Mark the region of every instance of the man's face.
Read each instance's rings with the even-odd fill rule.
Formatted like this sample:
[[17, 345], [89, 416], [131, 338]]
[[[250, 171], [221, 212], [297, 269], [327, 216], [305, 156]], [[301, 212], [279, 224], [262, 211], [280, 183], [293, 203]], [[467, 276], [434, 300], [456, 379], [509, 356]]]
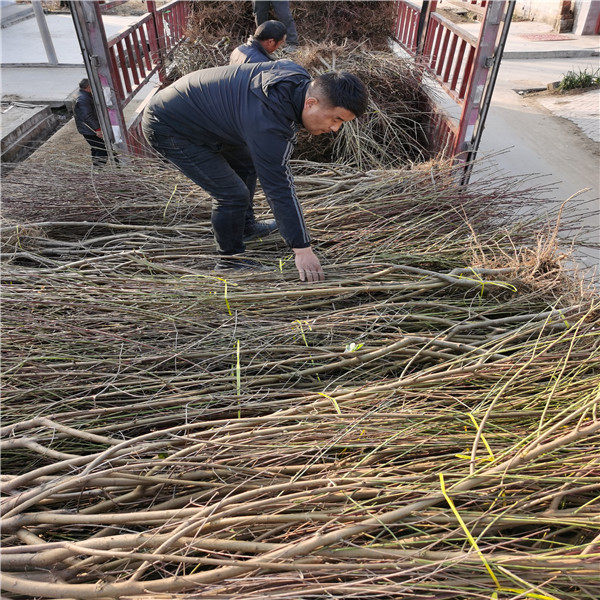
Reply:
[[325, 133], [337, 132], [344, 122], [352, 121], [356, 116], [347, 109], [340, 107], [334, 107], [330, 106], [322, 100], [310, 96], [306, 98], [302, 113], [302, 122], [305, 128], [313, 135], [319, 135]]
[[285, 44], [287, 36], [284, 36], [279, 42], [274, 39], [270, 39], [262, 41], [263, 46], [268, 53], [273, 53]]
[[287, 35], [286, 35], [278, 42], [276, 42], [275, 49], [276, 50], [277, 50], [285, 44], [287, 39]]

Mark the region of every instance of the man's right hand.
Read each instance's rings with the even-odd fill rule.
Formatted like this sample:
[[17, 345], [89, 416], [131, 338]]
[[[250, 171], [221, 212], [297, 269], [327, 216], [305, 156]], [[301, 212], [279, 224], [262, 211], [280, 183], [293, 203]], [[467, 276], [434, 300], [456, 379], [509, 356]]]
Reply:
[[311, 282], [323, 281], [325, 278], [324, 273], [319, 260], [310, 246], [306, 248], [294, 248], [293, 250], [295, 254], [295, 262], [301, 280]]

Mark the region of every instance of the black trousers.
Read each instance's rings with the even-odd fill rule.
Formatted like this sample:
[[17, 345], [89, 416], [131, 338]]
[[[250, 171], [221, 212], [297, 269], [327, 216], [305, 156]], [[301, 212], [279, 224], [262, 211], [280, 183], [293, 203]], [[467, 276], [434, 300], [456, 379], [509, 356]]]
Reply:
[[255, 19], [257, 26], [268, 20], [269, 20], [269, 10], [272, 5], [276, 18], [286, 26], [287, 43], [292, 46], [298, 45], [298, 36], [294, 20], [289, 5], [289, 1], [279, 0], [270, 1], [258, 0], [253, 0], [252, 2]]
[[211, 218], [218, 253], [225, 255], [237, 254], [245, 251], [243, 240], [245, 230], [249, 232], [248, 225], [253, 219], [251, 209], [257, 178], [252, 159], [246, 146], [231, 146], [208, 142], [194, 143], [162, 127], [143, 121], [142, 127], [145, 137], [153, 148], [172, 163], [189, 178], [209, 193], [213, 199]]
[[97, 166], [101, 166], [106, 164], [108, 155], [105, 144], [102, 138], [94, 134], [90, 135], [86, 134], [82, 134], [84, 138], [91, 147], [91, 151], [92, 161], [93, 165]]

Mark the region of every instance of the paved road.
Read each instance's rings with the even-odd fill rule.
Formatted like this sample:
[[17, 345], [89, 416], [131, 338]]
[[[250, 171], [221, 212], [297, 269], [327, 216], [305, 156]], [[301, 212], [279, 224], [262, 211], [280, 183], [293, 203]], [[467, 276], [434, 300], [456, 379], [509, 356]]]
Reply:
[[[553, 213], [562, 202], [579, 191], [590, 188], [579, 196], [580, 201], [587, 200], [588, 204], [582, 211], [579, 224], [592, 228], [593, 232], [587, 236], [586, 241], [599, 244], [600, 221], [598, 216], [600, 192], [600, 145], [588, 137], [572, 122], [557, 116], [541, 104], [539, 100], [518, 95], [513, 89], [537, 87], [559, 79], [569, 69], [599, 68], [599, 58], [582, 59], [508, 60], [501, 65], [497, 83], [480, 148], [480, 155], [491, 154], [506, 149], [503, 153], [492, 157], [493, 161], [502, 172], [513, 174], [538, 174], [540, 183], [556, 182], [555, 188], [548, 196], [546, 207], [548, 214]], [[598, 268], [600, 264], [600, 252], [596, 249], [586, 249], [578, 253], [578, 258], [589, 268]], [[563, 232], [573, 239], [582, 238], [574, 229]], [[589, 105], [590, 112], [598, 112], [597, 106]]]
[[[571, 33], [567, 33], [557, 36], [551, 25], [542, 22], [524, 21], [511, 23], [505, 50], [505, 54], [508, 59], [520, 59], [531, 58], [539, 53], [541, 55], [545, 53], [546, 57], [563, 53], [570, 53], [574, 56], [584, 54], [598, 53], [600, 49], [600, 36], [594, 35], [577, 36]], [[460, 27], [477, 38], [481, 26], [480, 23], [461, 23]], [[544, 35], [563, 38], [559, 40], [544, 40]]]
[[[67, 14], [45, 16], [60, 66], [43, 66], [47, 59], [36, 20], [31, 18], [2, 29], [1, 44], [1, 54], [3, 67], [2, 80], [2, 99], [25, 102], [46, 103], [53, 105], [61, 105], [70, 94], [77, 89], [77, 84], [85, 75], [82, 56], [71, 16]], [[104, 16], [104, 24], [107, 37], [111, 37], [137, 20], [138, 16]]]
[[576, 93], [572, 95], [552, 95], [547, 97], [536, 99], [540, 104], [558, 117], [565, 118], [574, 123], [582, 132], [585, 135], [595, 142], [600, 142], [600, 89], [594, 89], [581, 93]]

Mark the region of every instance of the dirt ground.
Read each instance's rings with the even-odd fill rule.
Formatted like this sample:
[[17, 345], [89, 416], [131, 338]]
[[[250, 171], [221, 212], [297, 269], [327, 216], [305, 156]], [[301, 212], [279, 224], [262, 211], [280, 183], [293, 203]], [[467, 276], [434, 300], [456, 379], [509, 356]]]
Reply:
[[477, 21], [477, 15], [474, 13], [460, 12], [460, 13], [448, 8], [439, 8], [435, 10], [437, 12], [451, 21], [458, 24], [463, 23], [472, 23], [473, 21]]
[[562, 91], [558, 89], [539, 91], [531, 92], [524, 95], [527, 97], [546, 97], [550, 96], [554, 97], [559, 96], [573, 96], [582, 94], [594, 89], [598, 89], [600, 86], [591, 86], [586, 88], [575, 88], [570, 90], [566, 90]]
[[65, 162], [81, 164], [91, 164], [91, 160], [90, 147], [84, 139], [82, 135], [77, 132], [74, 119], [71, 119], [53, 135], [39, 148], [32, 153], [26, 160], [28, 162], [45, 163], [50, 162]]

